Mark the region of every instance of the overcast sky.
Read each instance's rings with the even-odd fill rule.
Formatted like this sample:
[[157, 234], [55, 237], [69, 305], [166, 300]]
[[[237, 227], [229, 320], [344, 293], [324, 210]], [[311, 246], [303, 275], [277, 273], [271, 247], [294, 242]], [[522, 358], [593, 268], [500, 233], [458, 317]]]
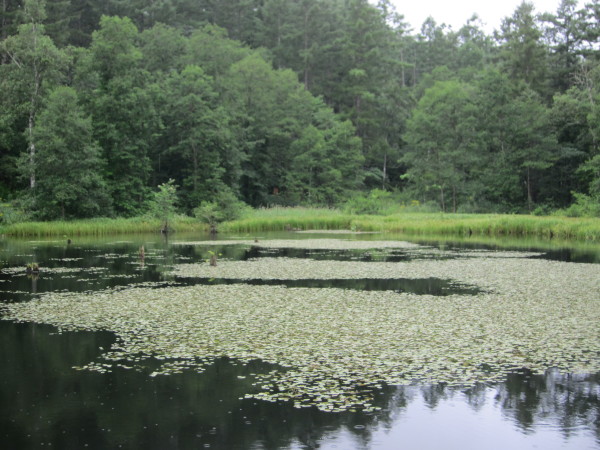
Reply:
[[[400, 0], [391, 0], [399, 13], [404, 15], [405, 19], [411, 26], [414, 32], [418, 32], [425, 19], [431, 15], [438, 24], [445, 23], [452, 26], [453, 30], [458, 30], [471, 17], [473, 13], [477, 13], [484, 25], [484, 29], [488, 34], [499, 27], [503, 18], [511, 15], [522, 0]], [[532, 0], [536, 13], [547, 12], [556, 12], [561, 0]], [[371, 1], [376, 4], [376, 0]]]

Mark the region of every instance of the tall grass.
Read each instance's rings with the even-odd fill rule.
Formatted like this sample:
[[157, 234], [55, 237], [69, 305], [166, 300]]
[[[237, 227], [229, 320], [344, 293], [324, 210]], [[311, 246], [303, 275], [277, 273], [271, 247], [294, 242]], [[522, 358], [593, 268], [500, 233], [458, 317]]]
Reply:
[[420, 235], [457, 235], [468, 236], [472, 235], [489, 236], [541, 237], [577, 240], [600, 241], [600, 219], [589, 218], [546, 217], [521, 215], [473, 214], [411, 213], [384, 216], [374, 215], [353, 215], [330, 209], [306, 208], [273, 208], [255, 210], [242, 219], [223, 224], [222, 230], [233, 232], [280, 231], [293, 229], [306, 230], [326, 230], [345, 229], [359, 231], [392, 232]]
[[262, 208], [250, 211], [246, 216], [240, 219], [222, 224], [219, 229], [224, 231], [235, 232], [276, 231], [316, 229], [317, 230], [329, 230], [350, 229], [353, 216], [343, 213], [338, 210], [322, 208], [309, 208], [297, 207], [293, 208], [285, 207], [276, 207], [272, 208]]
[[[263, 231], [310, 230], [348, 230], [359, 231], [392, 232], [416, 235], [465, 236], [494, 236], [539, 237], [600, 242], [600, 218], [573, 218], [553, 216], [547, 217], [519, 215], [472, 214], [412, 213], [403, 213], [384, 216], [376, 215], [354, 215], [333, 209], [319, 208], [279, 208], [273, 208], [252, 210], [239, 220], [224, 223], [219, 226], [219, 231], [243, 233]], [[15, 236], [69, 236], [122, 234], [135, 233], [154, 233], [160, 231], [161, 225], [158, 220], [139, 217], [128, 219], [100, 219], [73, 221], [39, 222], [26, 222], [0, 227], [0, 234]], [[206, 231], [206, 225], [202, 224], [196, 219], [180, 216], [172, 222], [172, 226], [177, 232]]]
[[[159, 232], [162, 224], [159, 220], [141, 217], [122, 219], [113, 219], [105, 218], [85, 220], [41, 222], [23, 222], [0, 227], [0, 234], [12, 236], [80, 236], [89, 235], [98, 236], [114, 234], [153, 233]], [[171, 227], [176, 231], [195, 231], [204, 230], [205, 226], [196, 219], [180, 216], [171, 222]]]

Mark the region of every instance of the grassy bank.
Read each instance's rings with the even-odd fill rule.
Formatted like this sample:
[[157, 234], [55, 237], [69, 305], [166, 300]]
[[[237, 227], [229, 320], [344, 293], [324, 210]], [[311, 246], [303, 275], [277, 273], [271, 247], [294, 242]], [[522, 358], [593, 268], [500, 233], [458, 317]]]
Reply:
[[[98, 236], [114, 234], [157, 233], [161, 228], [161, 221], [154, 219], [140, 217], [125, 219], [107, 219], [109, 218], [70, 221], [34, 222], [24, 222], [0, 227], [0, 234], [19, 237], [34, 236]], [[179, 217], [170, 224], [173, 229], [180, 232], [204, 230], [205, 226], [196, 219], [187, 217]]]
[[[385, 216], [367, 215], [351, 215], [334, 209], [314, 208], [272, 208], [252, 210], [241, 219], [219, 225], [219, 231], [238, 233], [253, 233], [263, 231], [309, 230], [345, 230], [401, 233], [414, 235], [463, 236], [492, 236], [537, 237], [600, 242], [600, 219], [589, 218], [545, 217], [522, 215], [406, 213]], [[12, 236], [97, 236], [113, 234], [154, 233], [160, 231], [161, 225], [158, 220], [145, 218], [133, 218], [129, 219], [100, 219], [63, 222], [26, 222], [0, 227], [0, 234]], [[187, 217], [179, 217], [172, 222], [172, 228], [179, 232], [206, 231], [207, 227], [196, 219]]]
[[545, 217], [521, 215], [470, 214], [412, 213], [397, 214], [386, 216], [352, 215], [328, 209], [292, 208], [256, 209], [242, 219], [224, 224], [220, 227], [225, 231], [234, 232], [281, 231], [292, 229], [305, 230], [325, 230], [346, 229], [358, 231], [392, 232], [419, 235], [449, 235], [466, 236], [470, 235], [489, 236], [513, 236], [518, 237], [531, 236], [577, 240], [600, 241], [600, 219], [589, 218]]

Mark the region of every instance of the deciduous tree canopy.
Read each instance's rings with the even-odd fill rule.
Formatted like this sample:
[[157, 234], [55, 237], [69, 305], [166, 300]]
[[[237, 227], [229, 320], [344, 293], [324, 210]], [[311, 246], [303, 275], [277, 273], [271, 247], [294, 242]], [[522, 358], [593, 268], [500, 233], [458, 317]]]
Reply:
[[131, 216], [147, 211], [157, 186], [171, 181], [179, 187], [179, 208], [186, 213], [225, 194], [255, 206], [278, 204], [338, 205], [364, 190], [379, 189], [404, 192], [405, 197], [435, 205], [445, 211], [528, 212], [568, 207], [574, 200], [600, 202], [599, 160], [600, 118], [600, 62], [597, 2], [562, 1], [557, 11], [539, 11], [524, 1], [493, 35], [486, 35], [475, 16], [457, 31], [428, 18], [418, 32], [411, 32], [401, 14], [386, 0], [373, 4], [365, 0], [169, 0], [153, 1], [5, 0], [0, 7], [0, 197], [21, 202], [35, 216], [46, 219], [108, 215]]

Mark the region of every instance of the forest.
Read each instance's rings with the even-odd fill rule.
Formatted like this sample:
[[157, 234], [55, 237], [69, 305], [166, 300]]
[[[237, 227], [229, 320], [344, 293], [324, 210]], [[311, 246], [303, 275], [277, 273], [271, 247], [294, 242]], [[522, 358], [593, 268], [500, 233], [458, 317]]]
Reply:
[[179, 211], [188, 215], [202, 203], [235, 199], [252, 206], [340, 206], [383, 197], [440, 211], [591, 215], [600, 215], [600, 0], [563, 0], [555, 12], [536, 11], [532, 3], [522, 2], [492, 35], [486, 33], [476, 15], [457, 30], [429, 19], [414, 31], [387, 0], [373, 4], [365, 0], [0, 0], [0, 222], [24, 217], [45, 220], [96, 217], [133, 217], [144, 213], [160, 185], [177, 186]]

